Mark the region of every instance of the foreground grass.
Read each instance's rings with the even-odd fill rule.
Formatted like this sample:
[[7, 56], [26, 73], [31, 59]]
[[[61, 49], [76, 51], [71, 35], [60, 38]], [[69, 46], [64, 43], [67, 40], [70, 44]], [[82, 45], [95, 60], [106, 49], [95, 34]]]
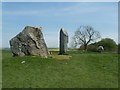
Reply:
[[0, 48], [0, 89], [2, 89], [2, 50]]
[[[12, 54], [8, 51], [3, 51], [3, 88], [49, 88], [95, 88], [117, 88], [118, 86], [118, 58], [117, 54], [103, 53], [104, 54], [92, 53], [86, 53], [70, 52], [68, 55], [72, 57], [66, 59], [67, 56], [57, 56], [57, 52], [53, 52], [53, 58], [48, 58], [48, 59], [37, 57], [32, 57], [28, 56], [24, 57], [12, 57]], [[20, 63], [23, 61], [25, 61], [25, 63]]]

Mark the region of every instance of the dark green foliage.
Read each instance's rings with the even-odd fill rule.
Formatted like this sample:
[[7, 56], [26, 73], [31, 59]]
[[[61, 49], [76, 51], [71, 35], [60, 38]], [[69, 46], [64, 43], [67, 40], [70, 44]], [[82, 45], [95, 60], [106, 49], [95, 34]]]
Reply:
[[118, 52], [120, 55], [120, 44], [118, 44]]
[[[97, 52], [97, 48], [98, 46], [91, 44], [87, 46], [87, 51], [96, 52]], [[84, 46], [80, 46], [80, 49], [78, 50], [84, 50]]]
[[[88, 51], [96, 52], [98, 47], [101, 46], [103, 46], [105, 51], [117, 51], [118, 48], [116, 42], [112, 39], [108, 38], [104, 38], [106, 39], [103, 39], [100, 41], [93, 43], [92, 42], [89, 46], [88, 44]], [[82, 47], [81, 45], [80, 50], [83, 50], [83, 46]], [[120, 49], [119, 48], [119, 50], [120, 50]]]
[[106, 39], [103, 39], [95, 44], [98, 46], [103, 46], [106, 52], [107, 51], [116, 51], [117, 50], [117, 46], [116, 42], [112, 39], [108, 38], [104, 38]]
[[88, 45], [88, 51], [96, 52], [97, 50], [97, 46], [93, 45]]

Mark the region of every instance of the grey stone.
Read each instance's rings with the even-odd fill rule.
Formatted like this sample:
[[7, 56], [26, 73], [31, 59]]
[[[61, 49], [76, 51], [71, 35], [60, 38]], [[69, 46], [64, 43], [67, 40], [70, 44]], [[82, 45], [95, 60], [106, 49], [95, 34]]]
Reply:
[[97, 51], [99, 52], [103, 52], [104, 50], [103, 46], [98, 46]]
[[60, 44], [59, 51], [59, 55], [63, 55], [67, 54], [67, 51], [68, 47], [67, 49], [68, 39], [68, 33], [62, 28], [61, 27], [60, 34]]
[[10, 47], [12, 52], [14, 56], [20, 56], [31, 55], [35, 56], [48, 57], [49, 55], [49, 53], [45, 42], [43, 36], [42, 29], [40, 26], [39, 28], [37, 27], [26, 26], [22, 32], [21, 32], [10, 40]]

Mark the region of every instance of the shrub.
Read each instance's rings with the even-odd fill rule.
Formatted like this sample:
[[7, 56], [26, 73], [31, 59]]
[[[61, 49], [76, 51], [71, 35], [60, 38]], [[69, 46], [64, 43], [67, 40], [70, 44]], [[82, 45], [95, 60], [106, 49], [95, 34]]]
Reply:
[[93, 45], [88, 45], [87, 51], [88, 50], [89, 51], [96, 52], [97, 50], [97, 46]]
[[118, 44], [118, 52], [120, 55], [120, 44]]
[[103, 39], [95, 44], [98, 46], [103, 46], [106, 52], [107, 51], [116, 51], [117, 50], [117, 46], [116, 42], [112, 39], [108, 38], [104, 38], [106, 39]]

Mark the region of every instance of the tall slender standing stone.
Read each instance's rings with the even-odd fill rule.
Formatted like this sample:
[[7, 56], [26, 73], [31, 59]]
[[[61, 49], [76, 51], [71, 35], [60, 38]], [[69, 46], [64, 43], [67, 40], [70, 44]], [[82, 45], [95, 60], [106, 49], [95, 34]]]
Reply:
[[62, 28], [61, 27], [60, 34], [60, 44], [59, 51], [59, 55], [63, 55], [67, 54], [67, 50], [68, 38], [68, 33]]

